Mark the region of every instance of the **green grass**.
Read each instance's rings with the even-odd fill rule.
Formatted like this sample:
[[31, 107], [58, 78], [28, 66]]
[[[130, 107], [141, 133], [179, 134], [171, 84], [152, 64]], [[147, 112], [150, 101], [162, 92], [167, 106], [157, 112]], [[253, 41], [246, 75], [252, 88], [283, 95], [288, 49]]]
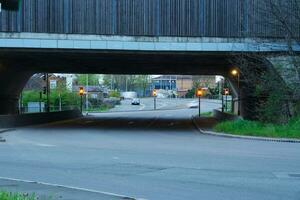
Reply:
[[35, 194], [27, 195], [19, 193], [2, 192], [0, 192], [0, 193], [0, 200], [36, 200], [37, 198]]
[[17, 192], [15, 193], [3, 191], [0, 191], [0, 200], [52, 200], [54, 199], [50, 196], [51, 197], [39, 197], [34, 193], [30, 194], [26, 193], [17, 193]]
[[220, 123], [214, 127], [214, 131], [228, 133], [237, 135], [258, 136], [264, 137], [281, 138], [296, 138], [300, 139], [300, 118], [296, 119], [292, 119], [288, 124], [284, 125], [264, 124], [259, 122], [242, 120], [233, 121], [229, 121]]
[[[105, 112], [110, 111], [108, 110], [112, 108], [111, 107], [106, 105], [101, 105], [101, 106], [94, 108], [90, 108], [89, 107], [88, 112]], [[85, 108], [84, 111], [86, 111]]]
[[213, 115], [213, 113], [211, 112], [204, 112], [206, 113], [201, 113], [201, 117], [212, 117]]

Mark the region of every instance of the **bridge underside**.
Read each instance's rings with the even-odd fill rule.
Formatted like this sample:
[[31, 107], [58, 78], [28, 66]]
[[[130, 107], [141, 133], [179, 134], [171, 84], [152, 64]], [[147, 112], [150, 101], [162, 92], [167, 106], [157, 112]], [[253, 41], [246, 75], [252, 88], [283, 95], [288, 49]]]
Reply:
[[[119, 74], [171, 74], [194, 75], [221, 75], [229, 78], [229, 70], [233, 67], [232, 62], [237, 54], [222, 52], [193, 52], [141, 51], [95, 50], [71, 50], [63, 49], [59, 50], [49, 49], [17, 49], [9, 48], [0, 50], [0, 88], [1, 92], [0, 99], [0, 114], [18, 114], [18, 102], [20, 93], [28, 80], [34, 73], [48, 72], [49, 73], [80, 73]], [[247, 112], [243, 105], [252, 103], [245, 98], [243, 102], [241, 114], [247, 118], [251, 118], [251, 114]], [[245, 92], [241, 91], [242, 96]], [[237, 85], [233, 83], [233, 86]]]
[[185, 74], [220, 75], [224, 75], [230, 66], [230, 55], [225, 53], [216, 53], [212, 52], [208, 53], [190, 52], [178, 52], [128, 51], [122, 51], [114, 50], [110, 51], [104, 50], [100, 51], [84, 50], [41, 50], [34, 49], [30, 50], [8, 49], [0, 49], [0, 60], [5, 62], [11, 68], [21, 65], [22, 67], [17, 67], [15, 71], [18, 73], [24, 71], [28, 71], [34, 73], [40, 72], [67, 73], [90, 73], [113, 74]]

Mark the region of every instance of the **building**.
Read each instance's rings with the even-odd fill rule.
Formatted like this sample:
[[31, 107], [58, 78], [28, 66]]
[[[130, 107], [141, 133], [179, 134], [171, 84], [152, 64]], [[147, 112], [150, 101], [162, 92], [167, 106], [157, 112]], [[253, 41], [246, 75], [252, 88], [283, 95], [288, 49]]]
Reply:
[[156, 77], [152, 78], [152, 83], [151, 87], [152, 89], [163, 90], [171, 90], [176, 91], [179, 97], [183, 97], [187, 94], [189, 90], [193, 89], [195, 87], [211, 88], [215, 88], [217, 86], [216, 81], [216, 77], [214, 76], [202, 76], [182, 75], [163, 75]]
[[153, 80], [152, 81], [152, 89], [163, 90], [170, 90], [177, 91], [177, 93], [179, 97], [183, 96], [193, 87], [193, 83], [192, 76], [188, 75], [162, 75], [151, 79]]
[[[24, 86], [24, 91], [34, 90], [35, 91], [43, 91], [43, 88], [47, 86], [46, 85], [45, 74], [43, 73], [36, 73], [38, 74], [34, 74], [27, 83], [25, 87]], [[60, 88], [61, 89], [65, 88], [66, 84], [66, 78], [57, 74], [48, 74], [49, 78], [49, 86], [51, 90], [52, 90]]]

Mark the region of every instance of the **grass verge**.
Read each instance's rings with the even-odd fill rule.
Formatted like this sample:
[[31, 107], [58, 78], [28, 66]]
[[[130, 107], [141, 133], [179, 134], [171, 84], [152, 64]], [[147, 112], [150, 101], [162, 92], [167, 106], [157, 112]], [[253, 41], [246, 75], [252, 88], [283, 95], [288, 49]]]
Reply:
[[237, 135], [257, 136], [261, 137], [282, 138], [293, 138], [300, 139], [300, 118], [296, 119], [292, 119], [288, 124], [284, 125], [265, 124], [263, 123], [252, 121], [243, 120], [231, 121], [223, 122], [218, 124], [214, 127], [214, 131], [219, 132], [227, 133]]
[[29, 194], [20, 193], [16, 193], [6, 192], [2, 191], [1, 193], [0, 191], [0, 200], [35, 200], [38, 198], [35, 194], [31, 194], [27, 195]]
[[212, 117], [213, 115], [213, 113], [211, 112], [204, 112], [206, 113], [201, 113], [201, 117]]

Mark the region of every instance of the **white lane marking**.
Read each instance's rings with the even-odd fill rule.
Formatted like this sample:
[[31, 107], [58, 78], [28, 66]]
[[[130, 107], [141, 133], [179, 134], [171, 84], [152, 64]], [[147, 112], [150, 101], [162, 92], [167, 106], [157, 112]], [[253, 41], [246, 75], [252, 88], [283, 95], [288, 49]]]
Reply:
[[56, 145], [47, 144], [39, 143], [31, 143], [34, 145], [44, 147], [55, 147]]
[[118, 194], [107, 192], [96, 190], [89, 189], [78, 187], [64, 185], [48, 183], [44, 182], [35, 181], [19, 179], [4, 177], [0, 177], [0, 179], [4, 180], [20, 182], [27, 183], [43, 185], [48, 186], [54, 187], [58, 187], [68, 189], [81, 191], [94, 193], [108, 195], [122, 198], [126, 198], [134, 200], [142, 200], [142, 199], [130, 197], [126, 196], [127, 195]]

